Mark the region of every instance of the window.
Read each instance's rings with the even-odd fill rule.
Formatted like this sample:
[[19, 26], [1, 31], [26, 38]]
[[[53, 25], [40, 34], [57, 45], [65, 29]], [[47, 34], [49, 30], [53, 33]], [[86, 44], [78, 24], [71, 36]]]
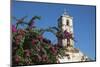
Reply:
[[66, 23], [69, 27], [69, 20], [67, 20]]

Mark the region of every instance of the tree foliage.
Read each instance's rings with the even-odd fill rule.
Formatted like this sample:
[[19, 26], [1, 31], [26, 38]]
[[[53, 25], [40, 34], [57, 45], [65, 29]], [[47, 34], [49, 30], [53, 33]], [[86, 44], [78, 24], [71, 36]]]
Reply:
[[[36, 27], [30, 27], [35, 25], [30, 23], [35, 23], [35, 21], [33, 20], [38, 19], [40, 20], [40, 17], [38, 16], [33, 16], [31, 20], [27, 23], [27, 27], [22, 29], [20, 28], [16, 28], [16, 26], [19, 27], [17, 26], [21, 24], [18, 22], [14, 25], [12, 25], [12, 64], [15, 65], [24, 65], [39, 64], [45, 64], [56, 63], [60, 63], [58, 59], [59, 56], [58, 55], [64, 56], [64, 51], [65, 49], [61, 47], [57, 44], [55, 45], [51, 43], [51, 41], [43, 37], [43, 31], [50, 31], [56, 34], [56, 36], [58, 36], [57, 33], [59, 32], [56, 32], [52, 29], [54, 29], [58, 30], [57, 29], [53, 27], [51, 30], [51, 28], [45, 30], [41, 29], [39, 29]], [[22, 22], [23, 24], [25, 23], [26, 25], [26, 22]]]

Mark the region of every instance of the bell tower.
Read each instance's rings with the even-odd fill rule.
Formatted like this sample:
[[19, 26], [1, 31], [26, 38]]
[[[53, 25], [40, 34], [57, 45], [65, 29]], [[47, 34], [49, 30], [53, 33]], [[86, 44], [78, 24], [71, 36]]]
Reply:
[[68, 14], [65, 9], [64, 12], [62, 15], [62, 16], [59, 17], [58, 22], [58, 26], [61, 30], [62, 34], [63, 32], [62, 37], [64, 38], [58, 38], [58, 42], [61, 46], [65, 47], [74, 46], [74, 42], [72, 38], [70, 37], [73, 37], [73, 17], [72, 17], [69, 15]]

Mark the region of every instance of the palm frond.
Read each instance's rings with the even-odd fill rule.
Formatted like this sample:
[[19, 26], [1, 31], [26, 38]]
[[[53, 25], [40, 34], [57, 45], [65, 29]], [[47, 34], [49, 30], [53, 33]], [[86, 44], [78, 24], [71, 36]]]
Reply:
[[39, 16], [33, 16], [31, 20], [28, 22], [31, 22], [36, 19], [40, 20], [42, 18]]
[[54, 29], [58, 31], [59, 31], [59, 28], [55, 27], [51, 27], [49, 28]]

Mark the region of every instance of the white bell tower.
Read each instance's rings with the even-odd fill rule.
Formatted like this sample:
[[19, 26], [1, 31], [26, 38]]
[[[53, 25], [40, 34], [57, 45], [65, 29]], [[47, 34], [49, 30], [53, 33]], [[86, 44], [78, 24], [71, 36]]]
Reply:
[[[66, 11], [65, 9], [64, 12], [62, 16], [60, 16], [60, 18], [58, 20], [58, 26], [61, 30], [61, 31], [63, 34], [65, 30], [66, 31], [71, 34], [72, 34], [73, 37], [73, 17], [69, 16]], [[71, 38], [68, 43], [68, 39], [66, 38], [59, 38], [58, 41], [59, 44], [64, 47], [74, 46], [74, 42]]]

